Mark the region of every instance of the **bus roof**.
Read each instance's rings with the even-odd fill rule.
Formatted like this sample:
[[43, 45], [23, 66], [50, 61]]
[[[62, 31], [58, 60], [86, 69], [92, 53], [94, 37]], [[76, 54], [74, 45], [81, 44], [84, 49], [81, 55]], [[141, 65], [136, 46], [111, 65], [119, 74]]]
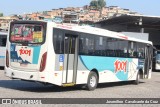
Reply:
[[111, 31], [104, 29], [98, 28], [87, 26], [77, 26], [73, 25], [75, 26], [70, 25], [72, 26], [60, 24], [56, 24], [55, 27], [58, 28], [64, 29], [68, 30], [81, 32], [86, 33], [98, 35], [102, 36], [111, 37], [119, 39], [122, 39], [132, 41], [144, 43], [151, 44], [152, 46], [152, 42], [150, 41], [143, 40], [127, 36], [121, 33]]

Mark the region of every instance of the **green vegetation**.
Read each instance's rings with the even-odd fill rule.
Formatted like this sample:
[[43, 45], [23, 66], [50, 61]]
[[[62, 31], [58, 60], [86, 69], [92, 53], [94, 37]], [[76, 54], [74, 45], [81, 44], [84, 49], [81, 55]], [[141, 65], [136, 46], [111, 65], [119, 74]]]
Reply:
[[92, 0], [90, 3], [91, 10], [92, 9], [99, 10], [100, 12], [100, 18], [102, 14], [102, 8], [106, 6], [106, 1], [104, 0]]
[[0, 13], [0, 17], [3, 17], [3, 13]]
[[90, 4], [91, 9], [93, 9], [98, 10], [99, 6], [98, 7], [98, 2], [96, 1], [91, 1]]

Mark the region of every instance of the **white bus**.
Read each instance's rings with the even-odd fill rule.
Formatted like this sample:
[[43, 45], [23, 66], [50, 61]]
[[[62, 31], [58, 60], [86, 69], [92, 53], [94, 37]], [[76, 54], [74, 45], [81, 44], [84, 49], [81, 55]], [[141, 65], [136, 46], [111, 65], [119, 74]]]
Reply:
[[151, 63], [152, 53], [152, 43], [148, 41], [140, 40], [128, 37], [122, 34], [102, 29], [82, 26], [68, 26], [64, 25], [56, 24], [52, 22], [34, 21], [15, 21], [10, 23], [9, 37], [7, 43], [6, 58], [5, 75], [11, 78], [32, 81], [36, 81], [45, 83], [49, 83], [61, 86], [71, 86], [79, 84], [84, 84], [88, 90], [93, 90], [96, 88], [98, 83], [114, 82], [123, 81], [133, 81], [138, 84], [139, 79], [147, 78], [151, 78], [151, 73], [152, 67]]
[[160, 50], [154, 49], [154, 53], [153, 64], [153, 69], [156, 71], [160, 71]]
[[7, 32], [0, 32], [0, 67], [4, 67], [5, 63], [4, 65], [5, 58], [6, 46], [7, 35]]

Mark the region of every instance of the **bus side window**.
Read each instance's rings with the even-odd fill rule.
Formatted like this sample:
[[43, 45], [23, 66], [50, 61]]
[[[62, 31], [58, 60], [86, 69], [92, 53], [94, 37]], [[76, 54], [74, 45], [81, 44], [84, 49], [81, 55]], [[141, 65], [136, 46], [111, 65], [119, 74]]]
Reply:
[[144, 58], [145, 56], [145, 44], [141, 43], [137, 43], [137, 54], [138, 58]]
[[83, 53], [83, 38], [80, 38], [79, 41], [79, 54], [82, 55]]
[[129, 54], [129, 57], [136, 58], [137, 56], [137, 44], [134, 42], [129, 42], [129, 52], [128, 50]]
[[127, 41], [118, 39], [117, 42], [116, 50], [117, 54], [116, 56], [119, 57], [127, 57], [128, 56], [127, 52], [128, 42]]
[[56, 54], [63, 54], [64, 52], [64, 35], [62, 31], [60, 33], [60, 30], [56, 29], [54, 29], [53, 39], [54, 45], [54, 49]]
[[94, 38], [92, 36], [88, 35], [88, 39], [87, 37], [88, 43], [87, 48], [89, 56], [90, 55], [95, 55], [94, 46], [95, 45], [94, 42]]
[[79, 44], [79, 54], [82, 55], [87, 55], [88, 53], [87, 46], [88, 48], [87, 44], [88, 46], [88, 41], [85, 35], [86, 34], [82, 34], [80, 35]]
[[106, 47], [105, 37], [97, 37], [99, 36], [95, 37], [95, 55], [100, 56], [105, 56], [105, 47], [106, 49], [105, 45]]
[[115, 39], [109, 38], [107, 38], [106, 43], [106, 55], [109, 56], [114, 57], [116, 52], [115, 51]]

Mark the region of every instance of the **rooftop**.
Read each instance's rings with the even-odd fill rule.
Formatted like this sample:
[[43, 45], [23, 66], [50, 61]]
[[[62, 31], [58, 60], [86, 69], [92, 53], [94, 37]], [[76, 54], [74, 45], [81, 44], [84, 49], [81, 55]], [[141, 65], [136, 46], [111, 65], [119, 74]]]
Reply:
[[115, 17], [114, 17], [104, 20], [97, 22], [95, 23], [98, 24], [113, 25], [119, 25], [117, 24], [121, 25], [134, 26], [139, 26], [145, 28], [156, 28], [160, 29], [160, 17], [158, 16], [141, 15], [134, 15], [126, 14], [128, 15], [123, 15]]

